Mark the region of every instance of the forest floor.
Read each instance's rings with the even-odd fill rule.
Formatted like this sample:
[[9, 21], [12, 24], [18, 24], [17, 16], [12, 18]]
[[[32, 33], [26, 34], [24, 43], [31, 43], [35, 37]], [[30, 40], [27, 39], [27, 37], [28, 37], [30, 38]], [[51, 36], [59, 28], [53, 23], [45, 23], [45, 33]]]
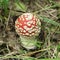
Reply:
[[[0, 60], [38, 60], [42, 59], [45, 60], [54, 59], [59, 60], [56, 58], [60, 58], [60, 0], [0, 0]], [[15, 22], [18, 17], [19, 16], [24, 13], [28, 13], [27, 12], [35, 14], [41, 21], [41, 31], [38, 37], [39, 39], [39, 44], [37, 49], [33, 50], [29, 50], [29, 51], [22, 47], [20, 43], [20, 39], [18, 34], [16, 33], [15, 28]]]

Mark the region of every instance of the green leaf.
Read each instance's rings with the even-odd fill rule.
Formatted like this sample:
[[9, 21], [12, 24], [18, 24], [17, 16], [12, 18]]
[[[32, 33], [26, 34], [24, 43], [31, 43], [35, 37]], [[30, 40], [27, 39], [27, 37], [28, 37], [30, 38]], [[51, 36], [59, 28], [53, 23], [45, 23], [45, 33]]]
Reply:
[[15, 4], [16, 8], [14, 9], [24, 12], [26, 12], [27, 8], [28, 7], [24, 6], [26, 5], [21, 2], [16, 2]]
[[48, 18], [41, 16], [38, 17], [41, 19], [41, 20], [50, 24], [52, 24], [56, 26], [59, 26], [60, 28], [60, 23], [57, 22]]

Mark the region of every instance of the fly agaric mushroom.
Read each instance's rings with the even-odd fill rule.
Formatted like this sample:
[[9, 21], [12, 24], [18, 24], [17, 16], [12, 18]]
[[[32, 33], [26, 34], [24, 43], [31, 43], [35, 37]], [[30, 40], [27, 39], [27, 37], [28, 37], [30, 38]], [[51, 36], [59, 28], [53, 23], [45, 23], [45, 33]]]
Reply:
[[35, 41], [37, 41], [36, 36], [38, 36], [40, 32], [41, 26], [41, 22], [40, 21], [34, 14], [30, 13], [25, 13], [23, 14], [17, 18], [17, 20], [15, 22], [15, 28], [17, 33], [20, 37], [21, 38], [21, 42], [22, 46], [28, 50], [31, 49], [35, 49], [37, 47], [35, 46], [37, 42]]

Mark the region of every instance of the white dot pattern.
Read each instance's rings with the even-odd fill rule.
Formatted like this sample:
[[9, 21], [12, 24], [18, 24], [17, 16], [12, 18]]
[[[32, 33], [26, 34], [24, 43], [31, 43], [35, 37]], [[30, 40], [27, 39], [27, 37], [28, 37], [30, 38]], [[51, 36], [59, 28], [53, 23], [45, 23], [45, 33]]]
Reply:
[[[37, 16], [35, 16], [31, 13], [24, 13], [23, 15], [19, 16], [20, 17], [16, 19], [18, 20], [15, 21], [15, 25], [16, 31], [20, 36], [20, 34], [26, 36], [32, 36], [38, 34], [39, 34], [41, 28], [42, 27], [37, 26], [40, 25], [41, 26], [41, 24], [40, 20], [35, 17]], [[38, 24], [37, 23], [38, 21], [40, 23]]]

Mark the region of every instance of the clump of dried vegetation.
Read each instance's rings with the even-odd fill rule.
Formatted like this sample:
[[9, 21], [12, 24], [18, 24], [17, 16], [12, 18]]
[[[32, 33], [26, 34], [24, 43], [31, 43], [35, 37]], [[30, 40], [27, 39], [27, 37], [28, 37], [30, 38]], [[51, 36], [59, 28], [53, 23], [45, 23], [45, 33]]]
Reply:
[[[44, 59], [48, 58], [46, 59], [49, 60], [49, 58], [53, 58], [56, 59], [60, 58], [60, 0], [0, 0], [0, 59], [2, 60], [6, 60], [4, 59], [9, 60], [37, 60]], [[33, 50], [28, 51], [22, 47], [20, 43], [20, 39], [16, 32], [15, 31], [15, 26], [14, 26], [16, 18], [23, 13], [24, 13], [26, 12], [30, 12], [36, 14], [41, 21], [42, 25], [41, 28], [41, 32], [37, 38], [39, 38], [39, 44], [37, 45], [38, 47], [37, 49], [32, 51]]]

